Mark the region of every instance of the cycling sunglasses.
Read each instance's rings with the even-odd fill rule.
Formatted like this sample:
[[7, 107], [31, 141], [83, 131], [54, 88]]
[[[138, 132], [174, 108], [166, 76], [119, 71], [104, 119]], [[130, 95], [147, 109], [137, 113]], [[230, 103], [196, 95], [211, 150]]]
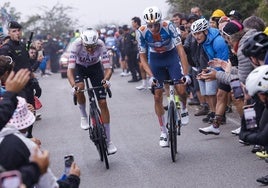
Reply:
[[160, 23], [156, 23], [152, 24], [147, 24], [147, 27], [151, 29], [153, 28], [157, 28], [160, 27]]
[[89, 45], [90, 44], [84, 44], [85, 48], [88, 49], [95, 49], [97, 46], [97, 44], [93, 44]]

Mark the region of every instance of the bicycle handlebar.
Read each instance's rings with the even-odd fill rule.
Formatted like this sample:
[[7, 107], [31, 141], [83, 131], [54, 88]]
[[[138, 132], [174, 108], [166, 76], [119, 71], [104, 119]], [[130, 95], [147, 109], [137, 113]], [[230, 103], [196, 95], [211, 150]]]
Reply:
[[[88, 91], [92, 91], [92, 90], [100, 88], [104, 88], [104, 86], [95, 86], [97, 87], [93, 87], [88, 89], [78, 90], [78, 88], [76, 88], [76, 92], [79, 93]], [[110, 99], [112, 97], [112, 93], [110, 89], [111, 88], [105, 88], [106, 91]], [[77, 96], [75, 95], [74, 94], [73, 99], [74, 105], [77, 105]]]
[[[183, 77], [183, 80], [164, 80], [163, 83], [166, 84], [172, 85], [179, 84], [184, 84], [185, 83], [185, 79]], [[155, 79], [152, 81], [156, 84], [152, 86], [151, 88], [151, 92], [154, 96], [155, 92], [155, 87], [157, 87], [157, 80]]]

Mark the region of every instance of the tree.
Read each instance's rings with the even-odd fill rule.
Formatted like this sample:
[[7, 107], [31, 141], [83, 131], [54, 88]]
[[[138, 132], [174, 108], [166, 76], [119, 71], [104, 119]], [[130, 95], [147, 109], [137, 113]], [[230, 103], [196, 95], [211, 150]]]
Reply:
[[16, 12], [16, 9], [15, 8], [10, 6], [10, 2], [6, 3], [5, 2], [1, 8], [0, 6], [0, 31], [4, 33], [6, 36], [7, 34], [7, 25], [9, 21], [14, 20], [19, 20], [20, 18], [20, 13]]
[[64, 6], [58, 3], [55, 5], [50, 9], [48, 7], [44, 6], [40, 7], [40, 13], [38, 14], [29, 16], [27, 20], [26, 21], [22, 23], [24, 30], [26, 36], [29, 36], [32, 31], [37, 35], [47, 35], [45, 34], [50, 33], [54, 36], [58, 36], [69, 33], [69, 31], [73, 31], [75, 28], [77, 21], [71, 18], [70, 14], [73, 10], [73, 8], [69, 6]]
[[[201, 0], [167, 0], [167, 1], [171, 6], [176, 7], [176, 10], [172, 9], [173, 12], [170, 13], [179, 12], [189, 14], [190, 12], [191, 7], [196, 6], [200, 7], [202, 11], [204, 16], [207, 18], [211, 15], [213, 11], [217, 9], [221, 9], [227, 14], [232, 10], [234, 9], [241, 13], [244, 18], [250, 16], [256, 12], [256, 10], [260, 4], [263, 0], [248, 0], [247, 1], [241, 0], [235, 0], [237, 1], [231, 0], [216, 0], [218, 1], [212, 0], [205, 0], [207, 1]], [[267, 2], [267, 0], [264, 0], [265, 1]]]

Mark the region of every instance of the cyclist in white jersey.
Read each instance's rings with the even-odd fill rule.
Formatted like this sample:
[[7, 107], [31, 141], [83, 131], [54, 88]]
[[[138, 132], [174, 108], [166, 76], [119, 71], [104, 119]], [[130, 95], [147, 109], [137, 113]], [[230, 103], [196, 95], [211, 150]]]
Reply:
[[[69, 82], [72, 87], [72, 91], [74, 95], [77, 95], [77, 100], [81, 115], [81, 122], [80, 124], [81, 128], [86, 130], [89, 128], [88, 117], [86, 110], [86, 100], [85, 96], [83, 92], [76, 92], [77, 87], [79, 91], [84, 89], [84, 77], [88, 77], [93, 87], [99, 86], [104, 84], [104, 87], [110, 87], [111, 85], [109, 80], [112, 74], [112, 67], [110, 59], [107, 53], [107, 50], [103, 41], [99, 39], [99, 36], [96, 30], [89, 28], [82, 32], [80, 37], [72, 42], [67, 50], [70, 53], [67, 74]], [[106, 92], [104, 88], [94, 89], [97, 98], [101, 113], [107, 137], [108, 153], [112, 154], [116, 153], [117, 149], [111, 141], [110, 136], [110, 116], [109, 111], [106, 100]]]

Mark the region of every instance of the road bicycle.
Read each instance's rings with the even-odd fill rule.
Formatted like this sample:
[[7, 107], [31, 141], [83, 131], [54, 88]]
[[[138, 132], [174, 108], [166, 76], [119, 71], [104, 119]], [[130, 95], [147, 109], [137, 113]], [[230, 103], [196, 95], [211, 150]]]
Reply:
[[164, 83], [169, 85], [169, 100], [167, 114], [167, 126], [169, 138], [169, 146], [171, 150], [171, 157], [173, 162], [177, 161], [176, 160], [177, 148], [177, 135], [180, 135], [181, 121], [180, 113], [178, 111], [175, 101], [175, 89], [174, 84], [175, 86], [175, 81], [173, 80], [164, 80]]
[[[89, 136], [92, 141], [95, 145], [99, 154], [100, 159], [103, 163], [104, 160], [105, 162], [106, 169], [109, 169], [108, 153], [107, 146], [107, 138], [104, 125], [101, 116], [100, 110], [96, 102], [95, 88], [96, 89], [103, 88], [103, 86], [91, 87], [89, 86], [89, 82], [87, 76], [86, 78], [85, 76], [84, 81], [86, 88], [82, 90], [77, 89], [77, 92], [86, 92], [88, 93], [89, 105], [89, 132]], [[108, 88], [106, 88], [106, 92], [107, 92], [109, 97], [111, 98], [112, 96], [111, 90]], [[77, 98], [75, 94], [74, 96], [74, 103], [76, 106], [77, 102]]]

